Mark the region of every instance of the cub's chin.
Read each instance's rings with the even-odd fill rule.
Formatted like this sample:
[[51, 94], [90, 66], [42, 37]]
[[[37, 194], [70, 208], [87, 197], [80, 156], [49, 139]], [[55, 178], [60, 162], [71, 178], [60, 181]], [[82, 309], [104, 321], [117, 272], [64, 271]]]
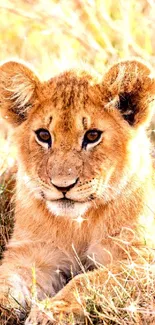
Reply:
[[46, 203], [48, 210], [54, 214], [54, 215], [62, 217], [69, 217], [73, 219], [75, 219], [79, 217], [82, 217], [88, 209], [90, 205], [90, 202], [77, 202], [72, 200], [66, 199], [58, 199], [60, 200], [50, 201], [46, 201]]

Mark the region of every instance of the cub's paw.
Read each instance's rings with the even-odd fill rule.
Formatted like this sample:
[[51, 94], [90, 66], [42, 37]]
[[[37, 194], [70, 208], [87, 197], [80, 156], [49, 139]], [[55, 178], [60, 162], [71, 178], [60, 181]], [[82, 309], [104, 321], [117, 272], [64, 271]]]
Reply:
[[30, 313], [25, 323], [25, 325], [67, 325], [80, 324], [75, 321], [77, 320], [75, 316], [72, 312], [64, 312], [62, 306], [63, 308], [63, 303], [58, 301], [56, 303], [56, 301], [52, 303], [53, 307], [54, 308], [50, 307], [50, 309], [45, 307], [43, 308], [39, 306], [36, 306], [32, 308]]
[[49, 311], [44, 309], [45, 310], [42, 310], [38, 307], [33, 307], [27, 319], [26, 320], [25, 325], [50, 325], [55, 324], [52, 312]]

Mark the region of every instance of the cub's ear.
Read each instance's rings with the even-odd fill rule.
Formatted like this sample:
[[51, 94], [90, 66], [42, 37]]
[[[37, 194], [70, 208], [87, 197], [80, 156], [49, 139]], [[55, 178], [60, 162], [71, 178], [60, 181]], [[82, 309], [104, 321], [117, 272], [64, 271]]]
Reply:
[[115, 106], [119, 110], [125, 120], [132, 126], [147, 125], [151, 118], [153, 113], [153, 102], [155, 98], [155, 80], [151, 78], [150, 73], [150, 69], [142, 63], [138, 61], [125, 61], [117, 64], [112, 67], [105, 75], [103, 82], [108, 90], [109, 104], [106, 106], [110, 108], [110, 107]]
[[25, 120], [26, 120], [28, 112], [30, 111], [31, 107], [33, 107], [37, 99], [37, 94], [40, 84], [38, 79], [35, 75], [29, 68], [22, 64], [18, 62], [9, 61], [0, 66], [0, 114], [7, 122], [13, 126], [17, 126]]

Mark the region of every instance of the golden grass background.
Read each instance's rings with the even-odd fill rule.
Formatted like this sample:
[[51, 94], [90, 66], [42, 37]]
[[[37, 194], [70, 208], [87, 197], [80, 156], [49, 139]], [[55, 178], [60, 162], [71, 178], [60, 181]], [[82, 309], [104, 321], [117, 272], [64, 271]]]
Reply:
[[155, 25], [155, 2], [152, 0], [93, 0], [62, 0], [58, 1], [50, 0], [8, 0], [4, 1], [0, 0], [0, 60], [5, 60], [10, 57], [21, 58], [31, 63], [43, 78], [48, 78], [64, 69], [69, 65], [76, 61], [83, 60], [93, 66], [97, 71], [102, 72], [107, 65], [112, 63], [119, 59], [135, 56], [141, 57], [155, 65], [155, 39], [154, 35]]

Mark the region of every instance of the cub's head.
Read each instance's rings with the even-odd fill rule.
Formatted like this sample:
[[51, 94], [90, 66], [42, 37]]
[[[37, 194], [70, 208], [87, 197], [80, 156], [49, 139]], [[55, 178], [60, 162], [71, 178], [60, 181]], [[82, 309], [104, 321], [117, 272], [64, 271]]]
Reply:
[[85, 73], [77, 73], [72, 71], [66, 72], [45, 82], [41, 82], [33, 72], [23, 64], [15, 62], [7, 62], [0, 67], [0, 109], [1, 115], [14, 129], [14, 140], [18, 149], [19, 181], [27, 187], [31, 196], [43, 203], [49, 211], [58, 216], [67, 216], [75, 218], [83, 215], [89, 209], [103, 205], [112, 200], [116, 200], [131, 183], [135, 181], [143, 167], [142, 153], [147, 155], [145, 130], [147, 124], [151, 117], [155, 88], [154, 80], [149, 77], [150, 71], [145, 65], [136, 61], [126, 61], [114, 65], [99, 82]]

